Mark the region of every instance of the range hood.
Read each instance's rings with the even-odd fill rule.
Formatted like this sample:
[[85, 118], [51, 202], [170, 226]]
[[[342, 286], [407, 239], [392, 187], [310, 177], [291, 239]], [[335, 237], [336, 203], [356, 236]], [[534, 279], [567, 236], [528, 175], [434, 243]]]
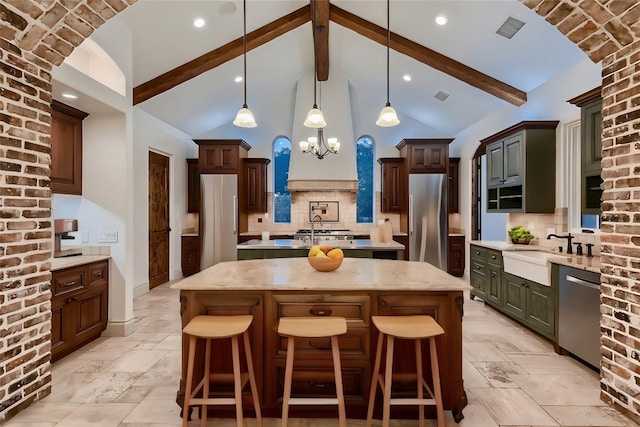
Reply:
[[313, 75], [304, 76], [297, 83], [295, 108], [292, 132], [292, 148], [288, 184], [288, 190], [292, 192], [315, 191], [338, 191], [357, 192], [358, 186], [356, 163], [356, 146], [354, 137], [348, 81], [334, 72], [330, 79], [318, 85], [317, 102], [322, 111], [327, 122], [324, 132], [325, 138], [332, 137], [337, 137], [341, 143], [339, 154], [329, 154], [321, 160], [309, 153], [302, 153], [298, 146], [299, 141], [304, 140], [311, 136], [317, 136], [317, 129], [308, 128], [303, 125], [307, 112], [313, 106]]

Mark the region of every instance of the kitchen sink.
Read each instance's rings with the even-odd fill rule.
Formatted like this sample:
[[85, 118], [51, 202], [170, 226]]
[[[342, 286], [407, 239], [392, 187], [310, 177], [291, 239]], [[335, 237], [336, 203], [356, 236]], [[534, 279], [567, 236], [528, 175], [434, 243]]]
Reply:
[[502, 251], [504, 271], [513, 275], [527, 279], [546, 286], [551, 286], [550, 274], [551, 272], [551, 266], [548, 260], [555, 258], [568, 258], [559, 254], [533, 250], [526, 250], [522, 251]]

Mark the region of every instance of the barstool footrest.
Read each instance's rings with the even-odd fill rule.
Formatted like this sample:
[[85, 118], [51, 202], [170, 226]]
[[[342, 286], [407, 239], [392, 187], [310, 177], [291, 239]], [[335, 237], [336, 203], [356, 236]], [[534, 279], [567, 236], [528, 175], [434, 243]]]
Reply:
[[289, 398], [289, 405], [334, 405], [338, 404], [338, 398]]
[[435, 399], [429, 399], [407, 398], [391, 398], [390, 401], [390, 405], [435, 405], [436, 403]]
[[235, 398], [192, 398], [190, 401], [192, 405], [196, 406], [199, 405], [235, 405], [236, 403]]

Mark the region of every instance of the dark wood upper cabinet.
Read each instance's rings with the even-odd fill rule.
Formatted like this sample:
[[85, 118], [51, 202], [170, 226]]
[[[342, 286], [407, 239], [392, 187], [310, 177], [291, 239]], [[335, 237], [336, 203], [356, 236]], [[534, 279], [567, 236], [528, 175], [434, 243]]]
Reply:
[[51, 165], [50, 186], [53, 193], [82, 195], [82, 122], [89, 114], [70, 106], [53, 100], [51, 106], [52, 110], [51, 131]]
[[404, 171], [404, 158], [381, 158], [377, 160], [381, 167], [381, 212], [386, 213], [393, 212], [397, 213], [402, 212], [404, 201], [404, 184], [406, 180], [406, 174]]
[[242, 185], [243, 191], [242, 198], [246, 212], [255, 213], [267, 213], [267, 166], [270, 162], [270, 159], [262, 158], [245, 158], [241, 160], [243, 165], [242, 180]]
[[198, 165], [198, 159], [187, 159], [187, 213], [199, 213], [200, 207], [200, 175]]
[[252, 147], [241, 139], [226, 139], [220, 140], [206, 139], [204, 140], [193, 140], [199, 145], [199, 163], [198, 165], [200, 174], [238, 174], [240, 171], [240, 159], [247, 157], [248, 151]]
[[400, 152], [400, 156], [408, 159], [408, 174], [433, 173], [446, 173], [448, 160], [448, 146], [454, 139], [441, 139], [416, 138], [412, 139], [403, 139], [396, 147]]
[[458, 213], [459, 211], [458, 203], [459, 198], [458, 194], [459, 192], [459, 168], [460, 158], [449, 158], [448, 179], [448, 190], [447, 194], [448, 200], [448, 213]]

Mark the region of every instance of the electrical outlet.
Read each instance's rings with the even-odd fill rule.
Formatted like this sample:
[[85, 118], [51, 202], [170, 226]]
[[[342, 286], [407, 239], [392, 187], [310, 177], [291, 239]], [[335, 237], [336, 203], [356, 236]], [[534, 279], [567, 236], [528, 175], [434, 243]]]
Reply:
[[118, 239], [118, 233], [117, 231], [107, 230], [103, 230], [98, 233], [98, 242], [101, 243], [117, 243]]

